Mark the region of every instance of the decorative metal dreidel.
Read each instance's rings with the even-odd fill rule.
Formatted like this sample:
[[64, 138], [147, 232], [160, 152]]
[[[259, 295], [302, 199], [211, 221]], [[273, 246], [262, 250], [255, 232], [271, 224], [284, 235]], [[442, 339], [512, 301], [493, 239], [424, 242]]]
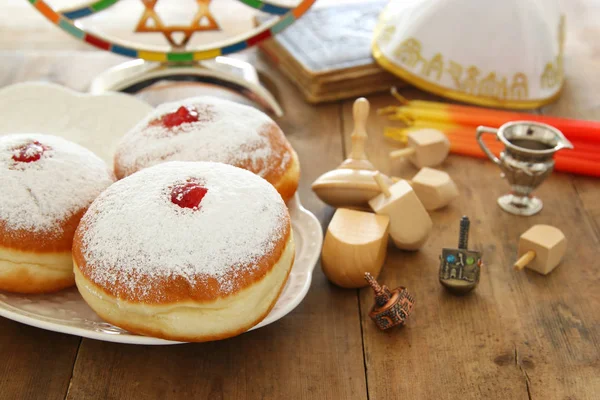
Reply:
[[373, 290], [375, 295], [375, 303], [368, 315], [382, 331], [395, 326], [403, 325], [408, 317], [411, 313], [414, 305], [414, 297], [403, 287], [399, 287], [391, 291], [386, 285], [380, 286], [373, 276], [367, 272], [365, 278]]
[[454, 294], [461, 295], [469, 292], [476, 287], [479, 282], [480, 274], [480, 270], [482, 263], [482, 253], [468, 249], [468, 239], [470, 224], [469, 217], [463, 216], [460, 222], [459, 244], [457, 249], [448, 248], [444, 248], [440, 257], [439, 279], [441, 284]]

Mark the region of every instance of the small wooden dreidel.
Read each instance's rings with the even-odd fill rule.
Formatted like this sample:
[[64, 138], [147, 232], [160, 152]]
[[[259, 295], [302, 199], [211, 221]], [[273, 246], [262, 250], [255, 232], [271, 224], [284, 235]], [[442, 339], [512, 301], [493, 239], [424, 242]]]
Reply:
[[346, 209], [341, 208], [336, 211], [328, 227], [322, 250], [322, 267], [325, 274], [332, 283], [345, 288], [359, 288], [367, 285], [364, 279], [364, 275], [367, 271], [377, 278], [381, 270], [386, 256], [389, 233], [389, 217], [371, 213]]
[[375, 299], [375, 303], [369, 313], [370, 317], [381, 330], [385, 330], [395, 326], [399, 326], [403, 325], [408, 317], [412, 312], [414, 305], [414, 297], [409, 293], [405, 287], [399, 287], [391, 291], [386, 285], [380, 286], [370, 273], [365, 273], [364, 278], [374, 291]]
[[515, 269], [520, 270], [526, 267], [544, 275], [550, 273], [561, 261], [566, 251], [567, 241], [565, 236], [562, 231], [555, 227], [547, 225], [534, 225], [520, 236], [518, 251], [518, 255], [519, 259], [513, 264]]
[[[437, 210], [446, 206], [459, 195], [458, 188], [450, 176], [446, 172], [424, 166], [412, 179], [406, 181], [410, 184], [424, 206], [426, 210], [430, 211]], [[393, 182], [399, 182], [400, 178], [393, 177]]]
[[435, 129], [423, 129], [409, 133], [407, 136], [407, 147], [403, 149], [392, 151], [389, 156], [394, 159], [407, 157], [415, 166], [419, 168], [436, 166], [442, 163], [448, 155], [450, 148], [450, 142], [443, 132]]
[[[367, 137], [366, 125], [370, 107], [369, 102], [364, 98], [360, 98], [355, 101], [353, 108], [354, 130], [351, 136], [352, 146], [350, 156], [335, 169], [322, 175], [313, 182], [312, 189], [322, 201], [334, 207], [368, 208], [368, 200], [380, 193], [379, 187], [372, 179], [376, 172], [372, 163], [368, 160], [365, 150], [365, 145]], [[385, 176], [386, 181], [391, 184], [392, 180]]]
[[454, 294], [466, 294], [475, 288], [479, 282], [480, 274], [480, 269], [482, 265], [482, 255], [479, 251], [468, 250], [468, 241], [470, 222], [468, 217], [462, 216], [460, 223], [460, 227], [458, 248], [444, 248], [440, 257], [439, 280], [441, 284]]
[[382, 193], [370, 200], [369, 204], [374, 211], [380, 215], [387, 215], [390, 219], [390, 235], [394, 243], [398, 248], [406, 250], [417, 250], [424, 244], [432, 228], [432, 220], [421, 202], [412, 188], [407, 182], [402, 180], [390, 186], [386, 183], [381, 175], [377, 174], [374, 178], [379, 186]]

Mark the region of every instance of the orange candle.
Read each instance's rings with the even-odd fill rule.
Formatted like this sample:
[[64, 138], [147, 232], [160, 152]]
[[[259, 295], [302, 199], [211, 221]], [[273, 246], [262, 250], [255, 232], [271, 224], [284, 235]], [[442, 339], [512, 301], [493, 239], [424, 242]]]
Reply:
[[596, 143], [600, 143], [600, 122], [594, 121], [579, 120], [545, 116], [533, 114], [502, 111], [481, 108], [439, 103], [441, 106], [423, 107], [423, 101], [419, 101], [416, 106], [412, 104], [396, 108], [396, 114], [400, 117], [414, 120], [431, 121], [442, 123], [450, 123], [475, 127], [482, 125], [497, 128], [506, 123], [521, 120], [534, 121], [548, 124], [562, 131], [569, 140]]
[[[555, 169], [558, 171], [568, 172], [585, 175], [600, 177], [600, 160], [597, 153], [579, 154], [573, 154], [573, 151], [557, 152], [554, 157], [555, 161]], [[450, 125], [452, 127], [442, 131], [450, 138], [451, 146], [451, 153], [481, 158], [487, 158], [476, 140], [473, 129]], [[412, 128], [390, 128], [386, 129], [386, 136], [391, 137], [397, 140], [404, 142], [407, 134], [423, 128], [410, 127]], [[504, 144], [491, 138], [485, 141], [492, 152], [499, 154], [504, 148]]]
[[[461, 137], [470, 142], [477, 145], [476, 136], [476, 131], [474, 127], [465, 126], [453, 124], [446, 124], [437, 122], [421, 121], [415, 121], [409, 128], [398, 128], [398, 132], [392, 129], [395, 134], [390, 133], [386, 135], [401, 141], [406, 141], [406, 135], [411, 132], [426, 128], [430, 128], [437, 129], [445, 133], [451, 141]], [[575, 149], [557, 153], [559, 157], [565, 156], [569, 158], [582, 158], [587, 160], [600, 162], [600, 145], [582, 142], [574, 142]], [[500, 141], [494, 141], [491, 136], [487, 137], [486, 143], [494, 142], [500, 145]]]
[[[414, 126], [410, 129], [420, 129], [427, 127], [437, 129], [445, 133], [451, 141], [458, 137], [463, 137], [477, 144], [475, 131], [474, 127], [466, 127], [458, 125], [446, 124], [432, 124], [419, 122], [414, 124]], [[560, 157], [565, 156], [569, 158], [581, 158], [590, 160], [600, 162], [600, 145], [596, 145], [583, 142], [573, 142], [575, 149], [571, 150], [566, 150], [555, 155]], [[486, 143], [492, 142], [501, 145], [501, 142], [494, 140], [490, 135]]]

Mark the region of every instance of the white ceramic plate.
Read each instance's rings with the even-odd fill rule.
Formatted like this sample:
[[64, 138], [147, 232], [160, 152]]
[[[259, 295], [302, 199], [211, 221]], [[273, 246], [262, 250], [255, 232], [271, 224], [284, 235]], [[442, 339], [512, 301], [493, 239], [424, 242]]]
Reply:
[[[123, 94], [108, 94], [96, 96], [81, 94], [57, 85], [42, 83], [25, 83], [11, 86], [0, 90], [0, 135], [11, 133], [26, 132], [50, 133], [67, 138], [89, 148], [111, 164], [114, 147], [122, 134], [130, 128], [151, 110], [151, 106], [134, 97]], [[20, 295], [0, 292], [0, 316], [43, 329], [100, 340], [123, 343], [151, 345], [175, 344], [179, 342], [135, 335], [103, 321], [90, 309], [79, 294], [75, 287], [54, 294], [40, 295]], [[265, 326], [278, 320], [290, 312], [302, 301], [309, 289], [314, 268], [319, 256], [323, 238], [320, 224], [314, 215], [302, 207], [298, 195], [288, 203], [296, 245], [295, 262], [286, 285], [275, 306], [266, 318], [250, 330]]]

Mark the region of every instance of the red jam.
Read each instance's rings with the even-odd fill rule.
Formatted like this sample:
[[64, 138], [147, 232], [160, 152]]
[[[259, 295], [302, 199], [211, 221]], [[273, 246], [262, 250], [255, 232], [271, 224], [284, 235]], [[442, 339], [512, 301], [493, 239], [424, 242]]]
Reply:
[[23, 162], [28, 163], [38, 161], [41, 157], [43, 155], [44, 151], [50, 149], [37, 141], [35, 141], [30, 143], [23, 145], [15, 149], [13, 153], [12, 159], [17, 162]]
[[185, 208], [198, 209], [203, 198], [209, 190], [196, 182], [187, 182], [174, 186], [171, 192], [171, 201], [180, 207]]
[[197, 111], [193, 108], [184, 106], [180, 106], [176, 111], [165, 115], [161, 117], [160, 122], [164, 127], [171, 128], [179, 126], [185, 123], [190, 123], [199, 121], [199, 115]]

